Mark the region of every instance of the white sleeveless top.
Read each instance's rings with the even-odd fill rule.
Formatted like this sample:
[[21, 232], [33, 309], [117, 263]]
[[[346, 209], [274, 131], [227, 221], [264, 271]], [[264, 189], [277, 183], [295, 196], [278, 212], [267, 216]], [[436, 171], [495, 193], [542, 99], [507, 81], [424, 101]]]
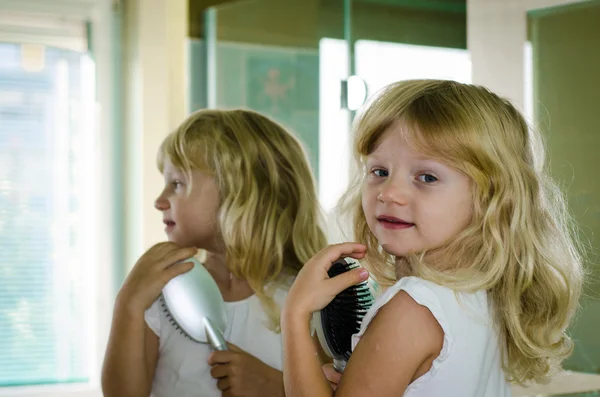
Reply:
[[354, 349], [378, 310], [389, 301], [400, 291], [404, 291], [419, 304], [428, 308], [439, 323], [444, 333], [443, 346], [439, 356], [435, 359], [430, 370], [410, 384], [402, 396], [407, 397], [456, 396], [465, 397], [512, 397], [510, 386], [501, 367], [501, 348], [497, 331], [493, 323], [493, 318], [486, 291], [478, 291], [474, 293], [455, 292], [450, 289], [416, 277], [405, 277], [389, 288], [379, 297], [367, 313], [358, 334], [352, 336], [352, 349]]
[[[212, 351], [209, 345], [195, 342], [182, 335], [171, 323], [163, 309], [159, 298], [145, 313], [145, 321], [159, 338], [159, 346], [158, 361], [153, 380], [151, 397], [221, 397], [221, 393], [216, 386], [216, 380], [211, 377], [210, 372], [211, 367], [207, 364], [208, 357]], [[235, 302], [226, 302], [227, 314], [227, 325], [224, 335], [225, 340], [234, 344], [277, 370], [282, 370], [282, 344], [281, 335], [267, 329], [268, 319], [257, 296], [253, 295], [244, 300]], [[282, 307], [288, 290], [280, 288], [276, 292], [274, 298], [277, 304]]]

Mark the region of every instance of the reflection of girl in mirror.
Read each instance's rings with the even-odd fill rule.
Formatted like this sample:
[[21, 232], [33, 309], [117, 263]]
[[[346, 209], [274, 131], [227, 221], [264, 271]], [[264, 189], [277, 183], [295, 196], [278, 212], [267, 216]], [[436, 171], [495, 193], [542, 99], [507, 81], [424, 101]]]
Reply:
[[367, 278], [363, 268], [329, 279], [326, 271], [339, 256], [361, 258], [373, 277], [386, 289], [366, 315], [358, 334], [353, 336], [353, 351], [337, 389], [335, 396], [431, 396], [502, 397], [511, 395], [509, 382], [547, 379], [572, 350], [572, 342], [565, 332], [576, 309], [582, 286], [582, 258], [563, 196], [542, 165], [543, 155], [538, 134], [530, 130], [520, 113], [507, 101], [481, 87], [448, 81], [416, 80], [391, 84], [366, 110], [357, 123], [355, 149], [361, 172], [345, 199], [354, 216], [355, 242], [327, 247], [304, 266], [289, 293], [282, 318], [284, 338], [284, 374], [287, 396], [331, 396], [333, 392], [314, 355], [305, 353], [311, 348], [308, 323], [311, 313], [324, 307], [342, 289]]
[[[279, 321], [280, 311], [290, 285], [302, 265], [327, 244], [320, 225], [317, 196], [312, 173], [301, 144], [281, 126], [258, 113], [242, 110], [223, 111], [204, 110], [193, 114], [174, 132], [167, 136], [159, 150], [158, 163], [165, 180], [164, 188], [154, 204], [162, 214], [169, 242], [152, 247], [135, 265], [121, 289], [116, 301], [111, 335], [104, 366], [102, 383], [105, 396], [142, 396], [167, 397], [239, 395], [250, 396], [283, 396], [282, 351]], [[226, 302], [228, 322], [224, 334], [230, 350], [211, 352], [209, 345], [196, 343], [185, 337], [172, 325], [157, 299], [164, 285], [175, 276], [190, 269], [187, 264], [171, 265], [194, 254], [197, 248], [204, 251], [204, 264], [217, 283]]]

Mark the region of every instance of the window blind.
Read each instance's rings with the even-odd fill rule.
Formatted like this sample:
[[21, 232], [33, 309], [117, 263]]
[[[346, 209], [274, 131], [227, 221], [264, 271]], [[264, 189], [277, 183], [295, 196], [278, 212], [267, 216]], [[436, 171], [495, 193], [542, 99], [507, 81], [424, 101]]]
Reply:
[[42, 384], [84, 382], [90, 377], [90, 349], [93, 268], [85, 253], [92, 237], [90, 225], [86, 222], [93, 210], [89, 187], [93, 168], [92, 136], [85, 113], [92, 99], [89, 93], [94, 81], [88, 57], [80, 52], [38, 45], [0, 42], [0, 387]]

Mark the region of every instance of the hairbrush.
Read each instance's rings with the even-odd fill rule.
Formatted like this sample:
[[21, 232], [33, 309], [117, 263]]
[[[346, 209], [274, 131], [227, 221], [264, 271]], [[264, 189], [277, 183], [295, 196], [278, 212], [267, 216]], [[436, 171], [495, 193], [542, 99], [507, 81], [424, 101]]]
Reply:
[[221, 293], [214, 279], [206, 269], [196, 258], [192, 257], [180, 262], [193, 262], [194, 266], [191, 270], [175, 277], [166, 284], [162, 291], [161, 297], [162, 305], [170, 321], [183, 335], [196, 342], [203, 343], [208, 343], [216, 350], [227, 350], [227, 345], [223, 335], [226, 326], [227, 318], [225, 303]]
[[[351, 354], [351, 343], [352, 335], [359, 332], [361, 323], [365, 315], [374, 302], [374, 298], [367, 282], [362, 282], [348, 288], [336, 295], [332, 301], [320, 311], [314, 312], [312, 321], [320, 343], [325, 353], [333, 359], [334, 367], [338, 372], [342, 373]], [[341, 258], [334, 262], [328, 272], [330, 278], [359, 267], [358, 263], [350, 258]]]

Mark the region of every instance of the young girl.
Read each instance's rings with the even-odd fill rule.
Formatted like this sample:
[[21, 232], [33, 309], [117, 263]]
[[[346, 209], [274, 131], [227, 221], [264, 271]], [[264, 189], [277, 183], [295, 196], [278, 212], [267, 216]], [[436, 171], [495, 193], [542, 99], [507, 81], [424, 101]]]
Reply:
[[[158, 165], [165, 178], [165, 186], [154, 205], [161, 212], [169, 242], [155, 245], [139, 259], [124, 283], [116, 299], [113, 323], [103, 370], [102, 383], [105, 396], [152, 396], [156, 397], [215, 396], [283, 396], [282, 349], [279, 322], [280, 309], [293, 279], [304, 263], [327, 244], [321, 228], [317, 197], [313, 177], [301, 144], [277, 123], [257, 113], [241, 110], [224, 111], [204, 110], [191, 115], [176, 131], [167, 136], [159, 150]], [[224, 336], [230, 344], [228, 351], [211, 353], [210, 346], [188, 340], [170, 322], [157, 299], [164, 285], [175, 276], [191, 269], [191, 263], [173, 264], [195, 254], [197, 248], [203, 250], [205, 266], [215, 279], [226, 302], [228, 321]]]
[[340, 255], [362, 259], [373, 278], [387, 288], [365, 316], [359, 333], [353, 336], [353, 352], [336, 391], [335, 396], [412, 396], [510, 397], [509, 382], [544, 381], [573, 348], [565, 331], [574, 313], [582, 285], [582, 269], [580, 253], [563, 198], [543, 167], [538, 135], [529, 130], [525, 120], [509, 102], [481, 87], [448, 81], [418, 80], [399, 82], [388, 87], [363, 114], [357, 124], [355, 150], [362, 172], [347, 196], [353, 211], [355, 238], [364, 244], [346, 243], [325, 248], [304, 266], [289, 293], [282, 317], [284, 340], [284, 375], [286, 396], [331, 396], [333, 392], [315, 356], [306, 352], [310, 350], [309, 321], [311, 313], [324, 307], [339, 291], [367, 278], [367, 271], [360, 268], [329, 280], [326, 271]]

